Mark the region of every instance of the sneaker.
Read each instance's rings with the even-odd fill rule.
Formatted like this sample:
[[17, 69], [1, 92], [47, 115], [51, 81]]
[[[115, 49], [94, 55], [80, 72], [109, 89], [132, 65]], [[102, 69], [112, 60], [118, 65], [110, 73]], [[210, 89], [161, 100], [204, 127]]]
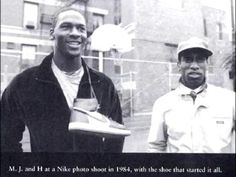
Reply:
[[81, 133], [90, 134], [96, 135], [104, 137], [121, 136], [128, 136], [131, 134], [130, 130], [127, 130], [124, 125], [118, 123], [108, 118], [100, 113], [96, 111], [88, 111], [84, 109], [76, 107], [73, 107], [73, 109], [69, 125], [69, 131], [77, 133]]

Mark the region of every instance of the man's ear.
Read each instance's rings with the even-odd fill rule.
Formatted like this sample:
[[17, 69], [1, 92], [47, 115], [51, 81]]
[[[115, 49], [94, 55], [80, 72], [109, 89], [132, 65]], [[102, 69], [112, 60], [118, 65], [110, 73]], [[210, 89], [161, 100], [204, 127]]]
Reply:
[[55, 39], [54, 33], [54, 29], [51, 28], [50, 31], [50, 38], [48, 39], [52, 40]]

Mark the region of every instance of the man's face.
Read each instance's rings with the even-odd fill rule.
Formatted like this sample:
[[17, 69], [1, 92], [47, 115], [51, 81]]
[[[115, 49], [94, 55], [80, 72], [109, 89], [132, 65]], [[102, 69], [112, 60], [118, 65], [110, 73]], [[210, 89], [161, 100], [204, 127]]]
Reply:
[[85, 44], [85, 41], [87, 37], [85, 20], [84, 18], [80, 13], [73, 10], [69, 10], [67, 11], [61, 12], [58, 16], [57, 22], [54, 29], [51, 30], [51, 35], [54, 40], [54, 47], [55, 47], [54, 51], [55, 53], [59, 53], [64, 56], [69, 57], [73, 57], [80, 56]]
[[202, 85], [205, 80], [206, 72], [208, 64], [207, 59], [208, 58], [206, 54], [200, 50], [187, 50], [181, 54], [178, 62], [178, 66], [180, 70], [181, 74], [181, 80], [184, 85], [192, 89], [194, 89]]

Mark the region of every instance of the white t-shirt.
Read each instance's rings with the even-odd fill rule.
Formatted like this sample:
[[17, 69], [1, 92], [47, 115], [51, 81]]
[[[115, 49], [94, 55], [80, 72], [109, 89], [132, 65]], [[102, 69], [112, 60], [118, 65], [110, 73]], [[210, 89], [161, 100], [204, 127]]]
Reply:
[[52, 70], [58, 81], [62, 89], [68, 105], [70, 109], [74, 106], [73, 105], [74, 100], [77, 96], [79, 85], [82, 77], [84, 73], [84, 70], [82, 66], [79, 70], [78, 70], [72, 73], [70, 72], [66, 72], [59, 69], [56, 65], [53, 59], [52, 62], [52, 66], [51, 64]]

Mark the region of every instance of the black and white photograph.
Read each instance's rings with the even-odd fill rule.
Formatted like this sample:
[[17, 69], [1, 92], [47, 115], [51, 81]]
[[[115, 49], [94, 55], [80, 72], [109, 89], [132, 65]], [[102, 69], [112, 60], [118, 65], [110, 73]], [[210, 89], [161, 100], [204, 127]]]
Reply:
[[116, 176], [186, 176], [217, 176], [232, 177], [236, 176], [235, 119], [235, 0], [1, 0], [1, 176], [6, 177], [17, 176], [97, 176], [101, 177]]

